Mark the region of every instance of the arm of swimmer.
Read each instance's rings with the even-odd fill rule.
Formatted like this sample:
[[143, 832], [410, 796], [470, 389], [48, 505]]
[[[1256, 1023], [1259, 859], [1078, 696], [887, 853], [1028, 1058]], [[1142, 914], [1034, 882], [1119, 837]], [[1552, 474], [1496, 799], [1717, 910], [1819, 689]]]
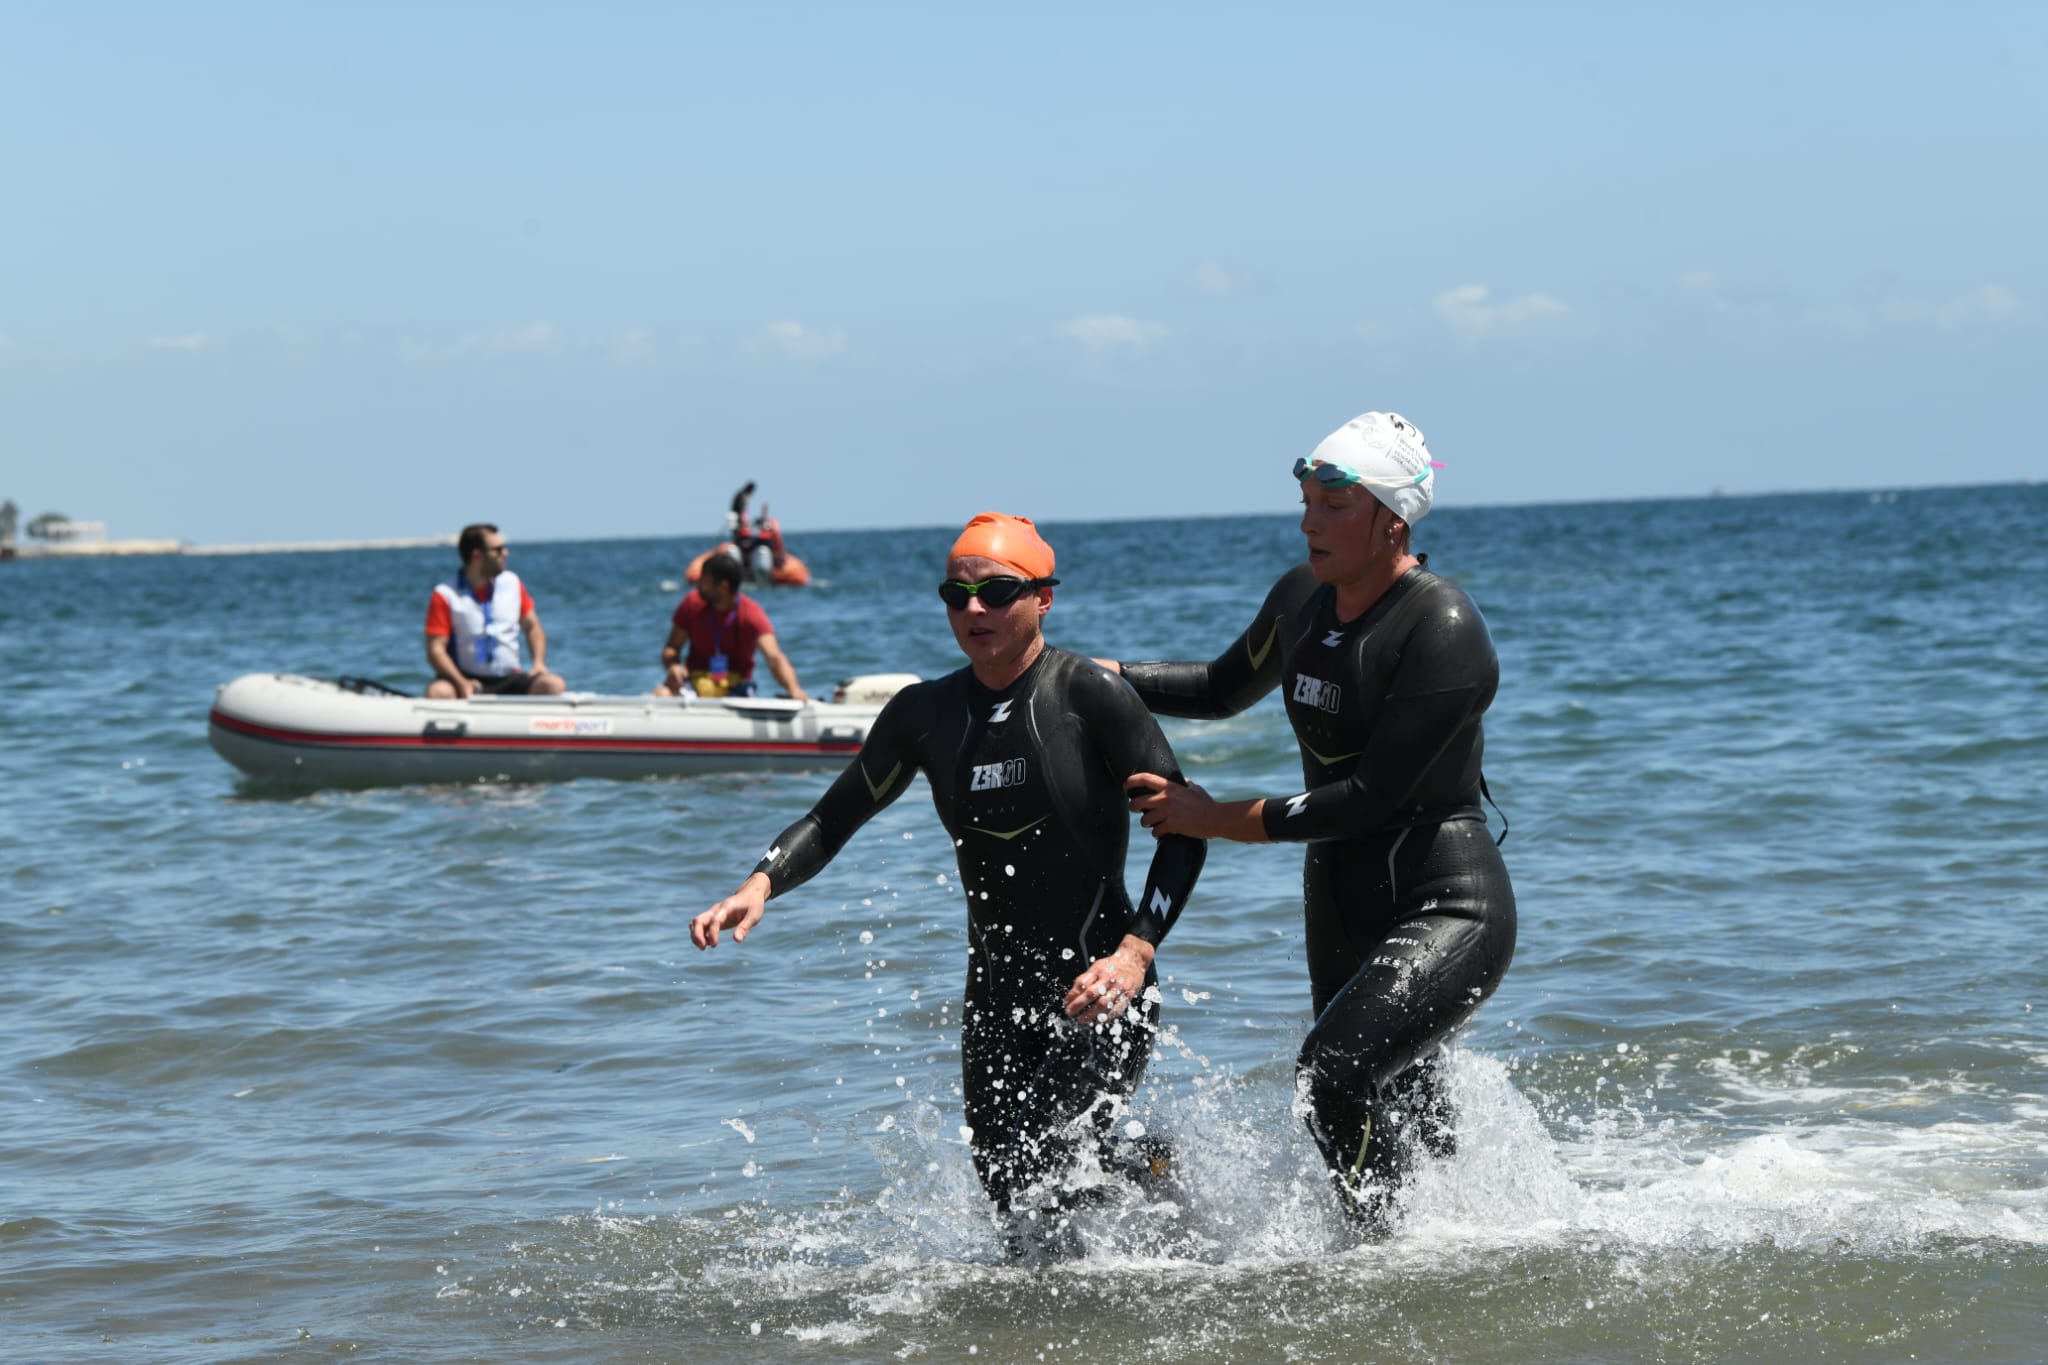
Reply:
[[[1065, 1013], [1087, 1024], [1109, 1014], [1120, 1013], [1142, 988], [1158, 946], [1176, 921], [1192, 892], [1206, 860], [1206, 844], [1197, 839], [1168, 836], [1155, 842], [1153, 856], [1128, 932], [1115, 950], [1091, 964], [1075, 981], [1064, 1002]], [[1179, 768], [1157, 724], [1128, 686], [1095, 675], [1076, 690], [1075, 708], [1087, 723], [1112, 773], [1123, 774], [1125, 787], [1137, 772], [1151, 767], [1170, 773], [1175, 781], [1181, 780]]]
[[1287, 798], [1267, 802], [1260, 818], [1266, 838], [1277, 841], [1310, 841], [1349, 837], [1388, 825], [1411, 799], [1410, 794], [1450, 743], [1471, 720], [1480, 691], [1474, 687], [1387, 700], [1365, 750], [1350, 775]]
[[909, 721], [915, 702], [899, 706], [912, 688], [892, 699], [875, 722], [859, 754], [808, 813], [785, 829], [737, 890], [691, 920], [691, 940], [700, 950], [716, 946], [721, 928], [732, 928], [735, 942], [741, 942], [764, 915], [766, 900], [790, 891], [821, 871], [864, 823], [909, 788], [918, 770], [909, 742]]
[[1270, 841], [1262, 820], [1265, 798], [1226, 802], [1216, 801], [1202, 786], [1179, 782], [1155, 773], [1140, 773], [1133, 777], [1127, 789], [1132, 811], [1141, 815], [1141, 823], [1157, 837], [1183, 835], [1198, 839], [1223, 839], [1236, 842], [1261, 843]]
[[[1185, 778], [1157, 722], [1130, 686], [1095, 673], [1078, 676], [1073, 705], [1088, 727], [1108, 767], [1128, 796], [1141, 775], [1162, 775], [1160, 780], [1187, 790]], [[1206, 846], [1199, 838], [1167, 836], [1157, 842], [1129, 932], [1155, 947], [1162, 942], [1192, 892], [1206, 860]]]
[[1283, 619], [1296, 615], [1316, 585], [1305, 565], [1284, 575], [1269, 591], [1253, 621], [1231, 646], [1210, 662], [1124, 662], [1114, 669], [1132, 685], [1147, 708], [1154, 713], [1188, 718], [1215, 719], [1241, 713], [1278, 685], [1282, 650], [1278, 638]]

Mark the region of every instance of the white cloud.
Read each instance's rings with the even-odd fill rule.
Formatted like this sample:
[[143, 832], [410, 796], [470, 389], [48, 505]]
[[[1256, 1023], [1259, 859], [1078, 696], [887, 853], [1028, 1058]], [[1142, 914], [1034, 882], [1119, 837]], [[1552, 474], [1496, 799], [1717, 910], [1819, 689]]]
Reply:
[[1543, 294], [1528, 294], [1520, 297], [1495, 300], [1490, 289], [1482, 285], [1465, 285], [1443, 292], [1434, 299], [1433, 308], [1443, 322], [1464, 339], [1475, 341], [1496, 333], [1527, 328], [1556, 321], [1571, 312], [1565, 303]]
[[846, 350], [845, 335], [840, 329], [813, 329], [795, 321], [779, 321], [763, 327], [749, 342], [749, 349], [757, 353], [768, 352], [799, 360], [818, 360], [843, 355]]
[[1093, 351], [1104, 352], [1119, 348], [1141, 353], [1168, 335], [1168, 329], [1160, 324], [1149, 323], [1121, 315], [1095, 315], [1073, 319], [1060, 325], [1058, 331]]
[[1938, 308], [1935, 316], [1936, 324], [1944, 330], [1953, 331], [1975, 326], [1993, 326], [2016, 320], [2022, 311], [2021, 301], [2012, 291], [1992, 283]]
[[1206, 260], [1195, 266], [1191, 276], [1195, 291], [1206, 296], [1219, 298], [1264, 292], [1267, 282], [1256, 273], [1238, 270], [1213, 260]]
[[1861, 337], [1934, 328], [1947, 332], [1999, 327], [2026, 321], [2029, 311], [2013, 290], [1991, 283], [1940, 305], [1895, 292], [1895, 282], [1887, 276], [1865, 280], [1852, 298], [1782, 299], [1769, 279], [1733, 284], [1711, 270], [1689, 270], [1674, 277], [1680, 303], [1748, 329], [1752, 335], [1783, 333]]
[[[636, 368], [686, 363], [687, 345], [640, 326], [602, 333], [573, 333], [541, 320], [497, 329], [472, 332], [449, 341], [406, 338], [395, 343], [392, 349], [405, 363], [423, 366], [511, 361], [543, 362], [565, 366]], [[353, 333], [340, 333], [334, 338], [340, 345], [356, 345], [361, 339]]]
[[1696, 313], [1727, 317], [1749, 328], [1781, 326], [1781, 303], [1776, 282], [1767, 278], [1752, 278], [1732, 283], [1718, 272], [1701, 268], [1683, 271], [1674, 278], [1675, 291], [1681, 304]]
[[599, 348], [606, 359], [623, 367], [636, 367], [657, 364], [662, 360], [662, 351], [655, 333], [648, 328], [628, 328], [598, 341]]
[[148, 338], [147, 344], [150, 348], [177, 350], [199, 350], [207, 344], [207, 334], [200, 332], [177, 336], [161, 336]]
[[1718, 273], [1709, 270], [1698, 269], [1682, 272], [1676, 278], [1676, 286], [1681, 297], [1702, 303], [1719, 312], [1727, 306], [1725, 285]]
[[558, 331], [551, 323], [535, 321], [498, 332], [482, 334], [477, 340], [481, 349], [518, 353], [545, 351], [554, 348], [560, 339]]
[[471, 359], [517, 356], [539, 356], [556, 352], [562, 344], [562, 335], [553, 324], [543, 321], [534, 321], [506, 328], [468, 333], [452, 341], [442, 342], [407, 339], [397, 343], [396, 350], [401, 359], [411, 364], [426, 365], [446, 364]]

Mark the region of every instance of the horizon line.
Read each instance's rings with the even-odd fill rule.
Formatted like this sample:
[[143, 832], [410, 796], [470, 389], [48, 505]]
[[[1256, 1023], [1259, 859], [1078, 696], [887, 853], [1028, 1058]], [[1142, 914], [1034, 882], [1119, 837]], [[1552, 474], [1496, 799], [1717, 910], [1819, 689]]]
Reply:
[[[38, 551], [21, 558], [46, 559], [93, 558], [122, 553], [118, 546], [162, 545], [164, 550], [127, 552], [214, 555], [327, 552], [381, 549], [440, 548], [455, 543], [455, 531], [420, 536], [384, 536], [302, 542], [218, 543], [195, 542], [169, 537], [137, 537], [99, 542], [109, 550], [96, 553], [84, 545], [44, 554], [44, 543], [15, 541], [13, 546]], [[1703, 493], [1646, 495], [1589, 499], [1558, 499], [1462, 504], [1441, 511], [1470, 512], [1528, 508], [1573, 507], [1794, 497], [1799, 498], [1889, 493], [1902, 494], [2039, 486], [2044, 480], [2027, 477], [1978, 483], [1918, 485], [1910, 488], [1883, 485], [1799, 489], [1713, 490]], [[1195, 521], [1289, 514], [1283, 507], [1269, 512], [1209, 512], [1162, 516], [1122, 516], [1046, 519], [1048, 525], [1087, 526], [1159, 521]], [[528, 544], [570, 544], [622, 541], [701, 538], [696, 532], [664, 531], [590, 535], [521, 537]], [[806, 528], [804, 533], [908, 532], [950, 529], [951, 522], [891, 525], [820, 525]]]

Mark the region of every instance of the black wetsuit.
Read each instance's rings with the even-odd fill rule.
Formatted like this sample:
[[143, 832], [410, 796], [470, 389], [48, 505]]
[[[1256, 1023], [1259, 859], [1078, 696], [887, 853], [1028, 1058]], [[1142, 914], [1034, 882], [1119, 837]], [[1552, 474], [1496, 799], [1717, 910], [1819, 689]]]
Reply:
[[1318, 1145], [1363, 1214], [1378, 1216], [1413, 1147], [1397, 1130], [1407, 1126], [1436, 1150], [1448, 1150], [1453, 1132], [1433, 1060], [1438, 1045], [1498, 986], [1512, 955], [1517, 925], [1512, 887], [1481, 807], [1482, 714], [1495, 696], [1498, 662], [1483, 619], [1463, 590], [1422, 568], [1411, 569], [1358, 619], [1337, 619], [1334, 588], [1319, 584], [1305, 563], [1278, 580], [1245, 635], [1212, 663], [1127, 663], [1122, 671], [1152, 711], [1201, 719], [1237, 714], [1279, 684], [1301, 749], [1306, 790], [1292, 797], [1266, 800], [1262, 819], [1269, 839], [1307, 841], [1304, 872], [1306, 942], [1315, 1017], [1297, 1063]]
[[1122, 879], [1130, 824], [1125, 784], [1137, 772], [1180, 773], [1156, 722], [1127, 684], [1085, 658], [1048, 646], [1017, 681], [999, 693], [982, 686], [968, 669], [910, 687], [889, 700], [857, 757], [808, 814], [784, 831], [758, 867], [779, 896], [817, 873], [865, 821], [925, 773], [940, 819], [953, 839], [968, 912], [969, 962], [962, 1027], [963, 1094], [977, 1170], [990, 1197], [1007, 1209], [1014, 1195], [1065, 1166], [1083, 1129], [1100, 1141], [1147, 1065], [1158, 1014], [1156, 975], [1148, 972], [1143, 993], [1122, 1015], [1085, 1027], [1065, 1018], [1062, 1001], [1077, 976], [1131, 933], [1157, 946], [1183, 907], [1206, 857], [1203, 841], [1175, 837], [1158, 842], [1139, 903], [1132, 905]]

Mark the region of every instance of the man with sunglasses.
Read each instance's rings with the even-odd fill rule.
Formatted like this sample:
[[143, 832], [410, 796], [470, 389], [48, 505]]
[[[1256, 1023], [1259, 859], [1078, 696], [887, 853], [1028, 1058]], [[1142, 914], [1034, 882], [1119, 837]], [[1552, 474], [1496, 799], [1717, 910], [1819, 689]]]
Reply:
[[1444, 1042], [1495, 989], [1510, 963], [1517, 929], [1514, 894], [1481, 805], [1482, 716], [1496, 693], [1499, 666], [1485, 623], [1465, 591], [1429, 572], [1410, 546], [1411, 528], [1431, 507], [1435, 467], [1420, 431], [1397, 414], [1371, 412], [1350, 421], [1294, 465], [1308, 558], [1278, 580], [1246, 631], [1214, 661], [1113, 664], [1155, 713], [1202, 719], [1235, 715], [1280, 685], [1302, 757], [1305, 788], [1289, 796], [1221, 803], [1164, 775], [1140, 775], [1133, 807], [1155, 834], [1303, 843], [1306, 944], [1315, 1017], [1296, 1064], [1311, 1131], [1330, 1167], [1347, 1210], [1367, 1231], [1383, 1231], [1417, 1143], [1447, 1154], [1455, 1137], [1437, 1059]]
[[[436, 676], [425, 694], [436, 699], [467, 698], [475, 694], [552, 695], [565, 692], [565, 680], [546, 669], [547, 640], [531, 595], [507, 564], [510, 548], [495, 525], [478, 523], [463, 528], [457, 541], [463, 572], [436, 587], [430, 600], [425, 628], [426, 657]], [[522, 636], [533, 658], [531, 671], [521, 668], [520, 644]]]
[[985, 512], [971, 521], [952, 547], [940, 593], [968, 667], [897, 693], [877, 718], [858, 756], [808, 814], [784, 830], [738, 890], [691, 921], [692, 940], [700, 950], [716, 946], [724, 929], [741, 943], [762, 917], [767, 900], [790, 891], [820, 871], [862, 824], [925, 774], [938, 815], [953, 840], [968, 919], [969, 967], [962, 1023], [963, 1086], [974, 1160], [984, 1188], [1000, 1210], [1067, 1200], [1058, 1180], [1085, 1145], [1107, 1166], [1136, 1165], [1110, 1144], [1112, 1124], [1147, 1065], [1160, 1007], [1153, 954], [1181, 911], [1203, 865], [1206, 845], [1192, 838], [1160, 838], [1138, 903], [1128, 899], [1123, 874], [1128, 841], [1127, 781], [1141, 771], [1182, 780], [1157, 723], [1129, 687], [1089, 660], [1046, 644], [1041, 624], [1053, 601], [1055, 555], [1028, 519]]

